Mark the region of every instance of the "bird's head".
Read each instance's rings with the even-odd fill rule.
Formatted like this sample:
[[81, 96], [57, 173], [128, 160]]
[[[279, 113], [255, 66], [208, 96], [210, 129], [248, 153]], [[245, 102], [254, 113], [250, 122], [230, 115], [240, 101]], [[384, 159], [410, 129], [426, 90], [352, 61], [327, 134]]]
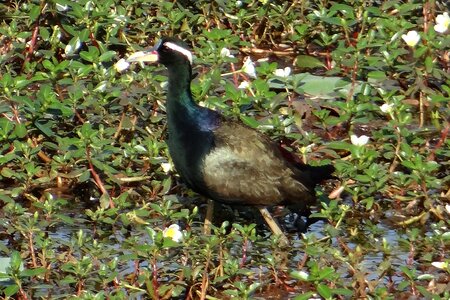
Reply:
[[126, 60], [129, 62], [158, 62], [168, 67], [172, 65], [178, 65], [186, 63], [192, 64], [192, 53], [188, 49], [187, 44], [180, 40], [176, 38], [170, 37], [164, 37], [151, 49], [147, 51], [140, 51], [133, 54]]

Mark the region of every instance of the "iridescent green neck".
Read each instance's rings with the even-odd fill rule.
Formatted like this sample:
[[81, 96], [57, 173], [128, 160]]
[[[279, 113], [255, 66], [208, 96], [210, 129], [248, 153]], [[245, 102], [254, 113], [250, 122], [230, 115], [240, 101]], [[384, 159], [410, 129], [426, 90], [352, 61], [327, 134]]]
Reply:
[[168, 99], [166, 106], [169, 119], [174, 117], [178, 118], [179, 117], [185, 118], [192, 117], [197, 113], [199, 107], [192, 98], [190, 87], [191, 81], [191, 69], [190, 65], [186, 61], [186, 64], [173, 66], [167, 66], [169, 71], [169, 80], [167, 97]]

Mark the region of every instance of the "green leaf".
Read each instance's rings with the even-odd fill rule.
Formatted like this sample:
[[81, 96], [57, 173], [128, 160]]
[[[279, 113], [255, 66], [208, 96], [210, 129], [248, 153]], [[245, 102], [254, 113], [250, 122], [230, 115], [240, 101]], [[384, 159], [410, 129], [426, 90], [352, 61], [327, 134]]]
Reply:
[[413, 53], [414, 58], [417, 58], [415, 59], [422, 57], [428, 50], [429, 49], [425, 46], [418, 46], [414, 52], [413, 51], [414, 55]]
[[0, 83], [2, 87], [7, 87], [11, 86], [12, 82], [12, 78], [11, 74], [7, 73], [6, 74], [2, 74], [4, 75], [0, 78]]
[[26, 269], [19, 274], [22, 276], [27, 277], [31, 277], [45, 273], [47, 270], [45, 268], [41, 267], [37, 268], [31, 269]]
[[[344, 78], [336, 77], [317, 76], [306, 73], [300, 73], [292, 76], [294, 90], [298, 93], [303, 94], [307, 94], [325, 99], [333, 99], [343, 95], [347, 95], [350, 91], [352, 87], [352, 83], [348, 80]], [[361, 86], [363, 85], [359, 81], [355, 83], [354, 93], [357, 94], [361, 92]]]
[[76, 53], [80, 47], [81, 45], [81, 41], [79, 37], [76, 36], [72, 38], [67, 45], [66, 44], [65, 51], [66, 55], [70, 56]]
[[318, 279], [322, 280], [323, 279], [331, 279], [330, 276], [331, 275], [335, 273], [335, 270], [331, 267], [324, 267], [326, 268], [322, 268], [319, 275], [318, 274]]
[[40, 119], [39, 119], [35, 121], [34, 125], [43, 133], [47, 136], [50, 137], [55, 136], [55, 134], [52, 129], [53, 122], [47, 121]]
[[65, 215], [61, 214], [57, 214], [54, 216], [63, 222], [67, 224], [65, 225], [74, 225], [74, 219], [70, 216]]
[[387, 78], [386, 74], [384, 73], [386, 72], [380, 71], [372, 71], [368, 73], [368, 78], [378, 80], [383, 80]]
[[49, 30], [45, 27], [42, 27], [42, 25], [39, 29], [40, 34], [39, 32], [41, 38], [43, 39], [41, 40], [48, 41], [50, 38], [50, 34]]
[[94, 62], [96, 57], [95, 57], [93, 53], [86, 51], [81, 51], [80, 54], [81, 58], [82, 58], [87, 61], [92, 62]]
[[33, 21], [35, 21], [38, 17], [39, 16], [41, 11], [40, 9], [40, 5], [29, 4], [31, 8], [29, 14], [29, 19]]
[[427, 56], [425, 59], [425, 63], [426, 71], [427, 73], [431, 73], [433, 71], [433, 67], [434, 65], [433, 60], [431, 56]]
[[343, 150], [351, 150], [349, 149], [353, 146], [352, 145], [346, 142], [340, 141], [333, 141], [328, 144], [328, 147], [332, 149]]
[[326, 299], [330, 299], [332, 295], [332, 291], [331, 290], [327, 285], [319, 284], [318, 284], [316, 288], [317, 288], [317, 292], [324, 298]]
[[94, 62], [98, 60], [100, 52], [99, 52], [98, 48], [93, 46], [89, 46], [89, 51], [82, 51], [80, 52], [80, 56], [84, 59], [90, 62]]
[[177, 242], [172, 240], [172, 239], [168, 237], [164, 237], [163, 241], [163, 245], [161, 245], [165, 248], [171, 248], [178, 247], [182, 244]]
[[19, 271], [22, 265], [22, 259], [19, 252], [18, 251], [14, 251], [11, 253], [11, 257], [10, 266], [13, 271]]
[[[14, 202], [14, 201], [10, 196], [2, 194], [0, 194], [0, 200], [4, 202], [6, 204], [13, 204]], [[9, 266], [9, 262], [10, 258], [9, 257], [3, 258], [5, 257], [0, 257], [0, 272], [4, 272], [5, 270], [4, 268], [6, 264], [6, 259], [8, 263], [7, 263]], [[0, 163], [1, 165], [1, 161]], [[2, 268], [3, 266], [3, 270]]]
[[44, 60], [42, 63], [45, 68], [50, 71], [53, 71], [55, 67], [54, 67], [53, 63], [48, 60]]
[[368, 183], [372, 182], [372, 181], [371, 177], [370, 177], [366, 175], [365, 175], [360, 174], [355, 176], [355, 179], [363, 183]]
[[100, 200], [100, 207], [105, 209], [108, 208], [109, 208], [110, 204], [110, 197], [109, 195], [105, 193], [106, 194], [102, 194], [99, 200]]
[[433, 293], [427, 290], [427, 287], [422, 286], [418, 285], [416, 285], [417, 290], [423, 295], [425, 299], [428, 299], [439, 300], [443, 298], [439, 297], [434, 291]]
[[[7, 269], [8, 269], [10, 265], [11, 259], [10, 257], [0, 257], [0, 271], [1, 279], [7, 278], [11, 277], [7, 274]], [[3, 196], [0, 200], [4, 201], [3, 200]], [[10, 201], [7, 202], [11, 203]]]
[[296, 59], [296, 65], [302, 68], [309, 68], [324, 67], [324, 63], [315, 57], [307, 55], [298, 55]]
[[79, 183], [88, 181], [91, 177], [91, 173], [90, 170], [86, 170], [79, 176], [78, 181]]
[[329, 24], [334, 25], [340, 26], [342, 25], [341, 20], [341, 18], [337, 17], [326, 17], [321, 19], [323, 20], [323, 21]]
[[[82, 6], [75, 2], [71, 2], [70, 4], [71, 8], [68, 13], [69, 15], [74, 17], [76, 19], [82, 19], [85, 17], [87, 17], [87, 15]], [[71, 26], [66, 26], [72, 28], [74, 28]], [[64, 28], [64, 29], [68, 30], [65, 28]]]
[[400, 266], [401, 271], [406, 275], [407, 275], [408, 278], [412, 280], [414, 279], [414, 272], [406, 266]]
[[5, 288], [3, 291], [6, 297], [10, 297], [16, 294], [19, 290], [19, 286], [16, 284], [12, 284], [14, 285], [11, 285]]
[[19, 138], [22, 138], [26, 136], [28, 131], [26, 125], [22, 123], [17, 123], [14, 129], [14, 135]]
[[71, 62], [68, 60], [63, 60], [62, 62], [57, 65], [56, 64], [55, 71], [60, 71], [64, 70], [69, 66]]
[[354, 18], [353, 11], [354, 11], [354, 7], [345, 4], [341, 4], [337, 3], [338, 4], [333, 4], [330, 9], [330, 12], [339, 11], [347, 15], [351, 18]]
[[[12, 161], [12, 160], [17, 158], [17, 155], [13, 152], [11, 152], [4, 155], [0, 155], [0, 165], [4, 164], [8, 162]], [[1, 172], [4, 177], [3, 170], [10, 170], [11, 173], [9, 177], [11, 177], [13, 176], [15, 172], [13, 172], [9, 169], [5, 167], [2, 167], [2, 171]], [[6, 177], [8, 177], [7, 175]]]
[[309, 277], [309, 274], [307, 272], [295, 270], [290, 273], [290, 277], [291, 276], [296, 279], [303, 281], [308, 281]]
[[314, 295], [314, 293], [312, 292], [309, 292], [305, 293], [301, 295], [296, 296], [296, 297], [292, 299], [294, 300], [306, 300], [311, 299]]
[[108, 51], [106, 52], [101, 55], [100, 54], [99, 61], [102, 62], [108, 62], [112, 60], [110, 59], [116, 56], [116, 52], [114, 51]]
[[0, 118], [0, 140], [8, 139], [9, 135], [13, 129], [14, 125], [14, 122], [6, 118]]
[[400, 291], [404, 290], [406, 287], [410, 286], [410, 282], [406, 281], [403, 281], [399, 283], [397, 287], [397, 290]]
[[253, 128], [257, 128], [260, 125], [258, 121], [251, 117], [243, 115], [240, 116], [240, 117], [243, 122], [247, 125]]
[[416, 165], [411, 161], [407, 160], [403, 161], [402, 160], [402, 165], [412, 170], [416, 169]]
[[228, 289], [223, 292], [223, 293], [230, 296], [238, 298], [237, 297], [239, 296], [239, 292], [236, 290], [235, 290]]
[[100, 161], [94, 158], [91, 158], [91, 161], [96, 168], [105, 172], [111, 175], [112, 174], [117, 174], [118, 172], [116, 169], [111, 166], [110, 166], [103, 161]]
[[16, 89], [21, 89], [28, 85], [28, 84], [32, 81], [25, 78], [27, 77], [21, 76], [16, 76], [14, 82], [15, 80], [14, 84]]
[[336, 295], [340, 295], [349, 296], [349, 297], [353, 295], [354, 295], [354, 291], [344, 288], [334, 288], [336, 289], [332, 289], [332, 293]]
[[433, 280], [435, 277], [431, 274], [423, 274], [421, 275], [420, 275], [416, 278], [419, 280]]

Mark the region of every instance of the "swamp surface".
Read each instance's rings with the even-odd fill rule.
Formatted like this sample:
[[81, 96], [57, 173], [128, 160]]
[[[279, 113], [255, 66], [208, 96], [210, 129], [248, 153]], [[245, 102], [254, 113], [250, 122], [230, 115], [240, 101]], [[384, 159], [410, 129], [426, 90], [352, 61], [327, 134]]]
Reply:
[[[0, 297], [16, 299], [441, 299], [450, 299], [450, 108], [450, 99], [448, 5], [445, 1], [193, 1], [114, 0], [100, 1], [77, 0], [31, 1], [2, 1], [0, 14]], [[175, 35], [187, 41], [195, 55], [192, 91], [198, 102], [263, 132], [303, 162], [314, 165], [334, 163], [337, 177], [316, 188], [320, 201], [311, 209], [317, 221], [304, 232], [293, 226], [296, 216], [282, 207], [272, 208], [291, 242], [284, 248], [265, 226], [256, 211], [245, 207], [218, 206], [212, 235], [202, 235], [206, 201], [183, 184], [174, 169], [166, 146], [165, 90], [167, 78], [163, 66], [127, 65], [121, 60], [133, 52], [153, 46], [160, 36]]]

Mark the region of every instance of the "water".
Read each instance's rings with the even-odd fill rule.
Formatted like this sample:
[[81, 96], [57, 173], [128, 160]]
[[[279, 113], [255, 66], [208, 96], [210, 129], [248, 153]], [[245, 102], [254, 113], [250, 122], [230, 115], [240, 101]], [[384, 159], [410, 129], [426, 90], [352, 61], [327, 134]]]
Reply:
[[[418, 244], [414, 244], [411, 229], [406, 230], [398, 227], [391, 220], [390, 216], [395, 215], [395, 211], [387, 210], [372, 220], [361, 214], [352, 214], [341, 223], [334, 235], [329, 235], [333, 230], [327, 221], [318, 221], [310, 226], [304, 236], [295, 233], [289, 234], [292, 248], [285, 250], [283, 263], [275, 266], [276, 270], [258, 262], [261, 257], [275, 255], [270, 248], [259, 248], [260, 243], [251, 244], [248, 248], [247, 258], [243, 267], [249, 269], [254, 273], [252, 281], [245, 282], [249, 285], [260, 276], [264, 286], [254, 294], [254, 299], [286, 299], [298, 294], [305, 288], [312, 288], [314, 283], [300, 282], [289, 277], [289, 271], [300, 270], [310, 272], [309, 267], [303, 265], [304, 259], [316, 261], [320, 265], [332, 266], [339, 275], [341, 283], [347, 287], [355, 283], [355, 276], [362, 276], [369, 286], [397, 286], [400, 282], [405, 281], [405, 276], [400, 268], [404, 266], [427, 273], [430, 265], [425, 256], [429, 254]], [[53, 242], [56, 256], [62, 254], [67, 255], [68, 249], [89, 249], [97, 238], [101, 243], [101, 249], [93, 249], [93, 251], [107, 251], [124, 257], [134, 251], [132, 245], [125, 246], [123, 243], [129, 242], [130, 235], [135, 236], [137, 244], [151, 244], [152, 242], [141, 226], [127, 227], [123, 232], [114, 228], [121, 228], [121, 222], [111, 226], [98, 222], [94, 224], [85, 214], [86, 205], [79, 202], [73, 202], [58, 213], [73, 219], [73, 225], [62, 222], [48, 231], [48, 236]], [[117, 269], [119, 279], [123, 280], [136, 271], [136, 261], [132, 259], [121, 259]], [[157, 267], [173, 274], [178, 274], [180, 265], [175, 261], [181, 257], [175, 255], [172, 261], [158, 261]], [[34, 288], [34, 297], [45, 297], [53, 288], [49, 285], [41, 284]], [[242, 243], [237, 241], [228, 250], [233, 257], [240, 260], [242, 255]], [[417, 238], [433, 238], [435, 234], [432, 226], [417, 229], [421, 234]], [[79, 260], [83, 255], [91, 255], [91, 253], [71, 250], [70, 255]], [[138, 263], [139, 268], [148, 270], [150, 262], [141, 258]], [[176, 277], [172, 276], [160, 277], [161, 284], [169, 283]], [[193, 234], [200, 234], [202, 222], [195, 222], [197, 228], [191, 228]], [[241, 218], [245, 213], [233, 221], [242, 224], [248, 224], [249, 220]], [[271, 234], [260, 225], [258, 234], [265, 236]], [[71, 293], [71, 288], [50, 292], [54, 294]], [[441, 249], [434, 249], [449, 258], [444, 249], [448, 246], [443, 245]], [[163, 222], [155, 219], [160, 224], [151, 224], [156, 228], [163, 228]], [[313, 250], [313, 254], [307, 255], [305, 249]], [[274, 276], [280, 277], [279, 282], [274, 282]], [[8, 241], [3, 239], [3, 244], [8, 248]], [[97, 236], [97, 230], [102, 231], [102, 236]], [[212, 260], [217, 263], [217, 252]], [[239, 279], [246, 281], [246, 276]], [[105, 238], [104, 233], [111, 234]], [[253, 257], [252, 253], [260, 253]], [[423, 264], [428, 265], [425, 270]]]

